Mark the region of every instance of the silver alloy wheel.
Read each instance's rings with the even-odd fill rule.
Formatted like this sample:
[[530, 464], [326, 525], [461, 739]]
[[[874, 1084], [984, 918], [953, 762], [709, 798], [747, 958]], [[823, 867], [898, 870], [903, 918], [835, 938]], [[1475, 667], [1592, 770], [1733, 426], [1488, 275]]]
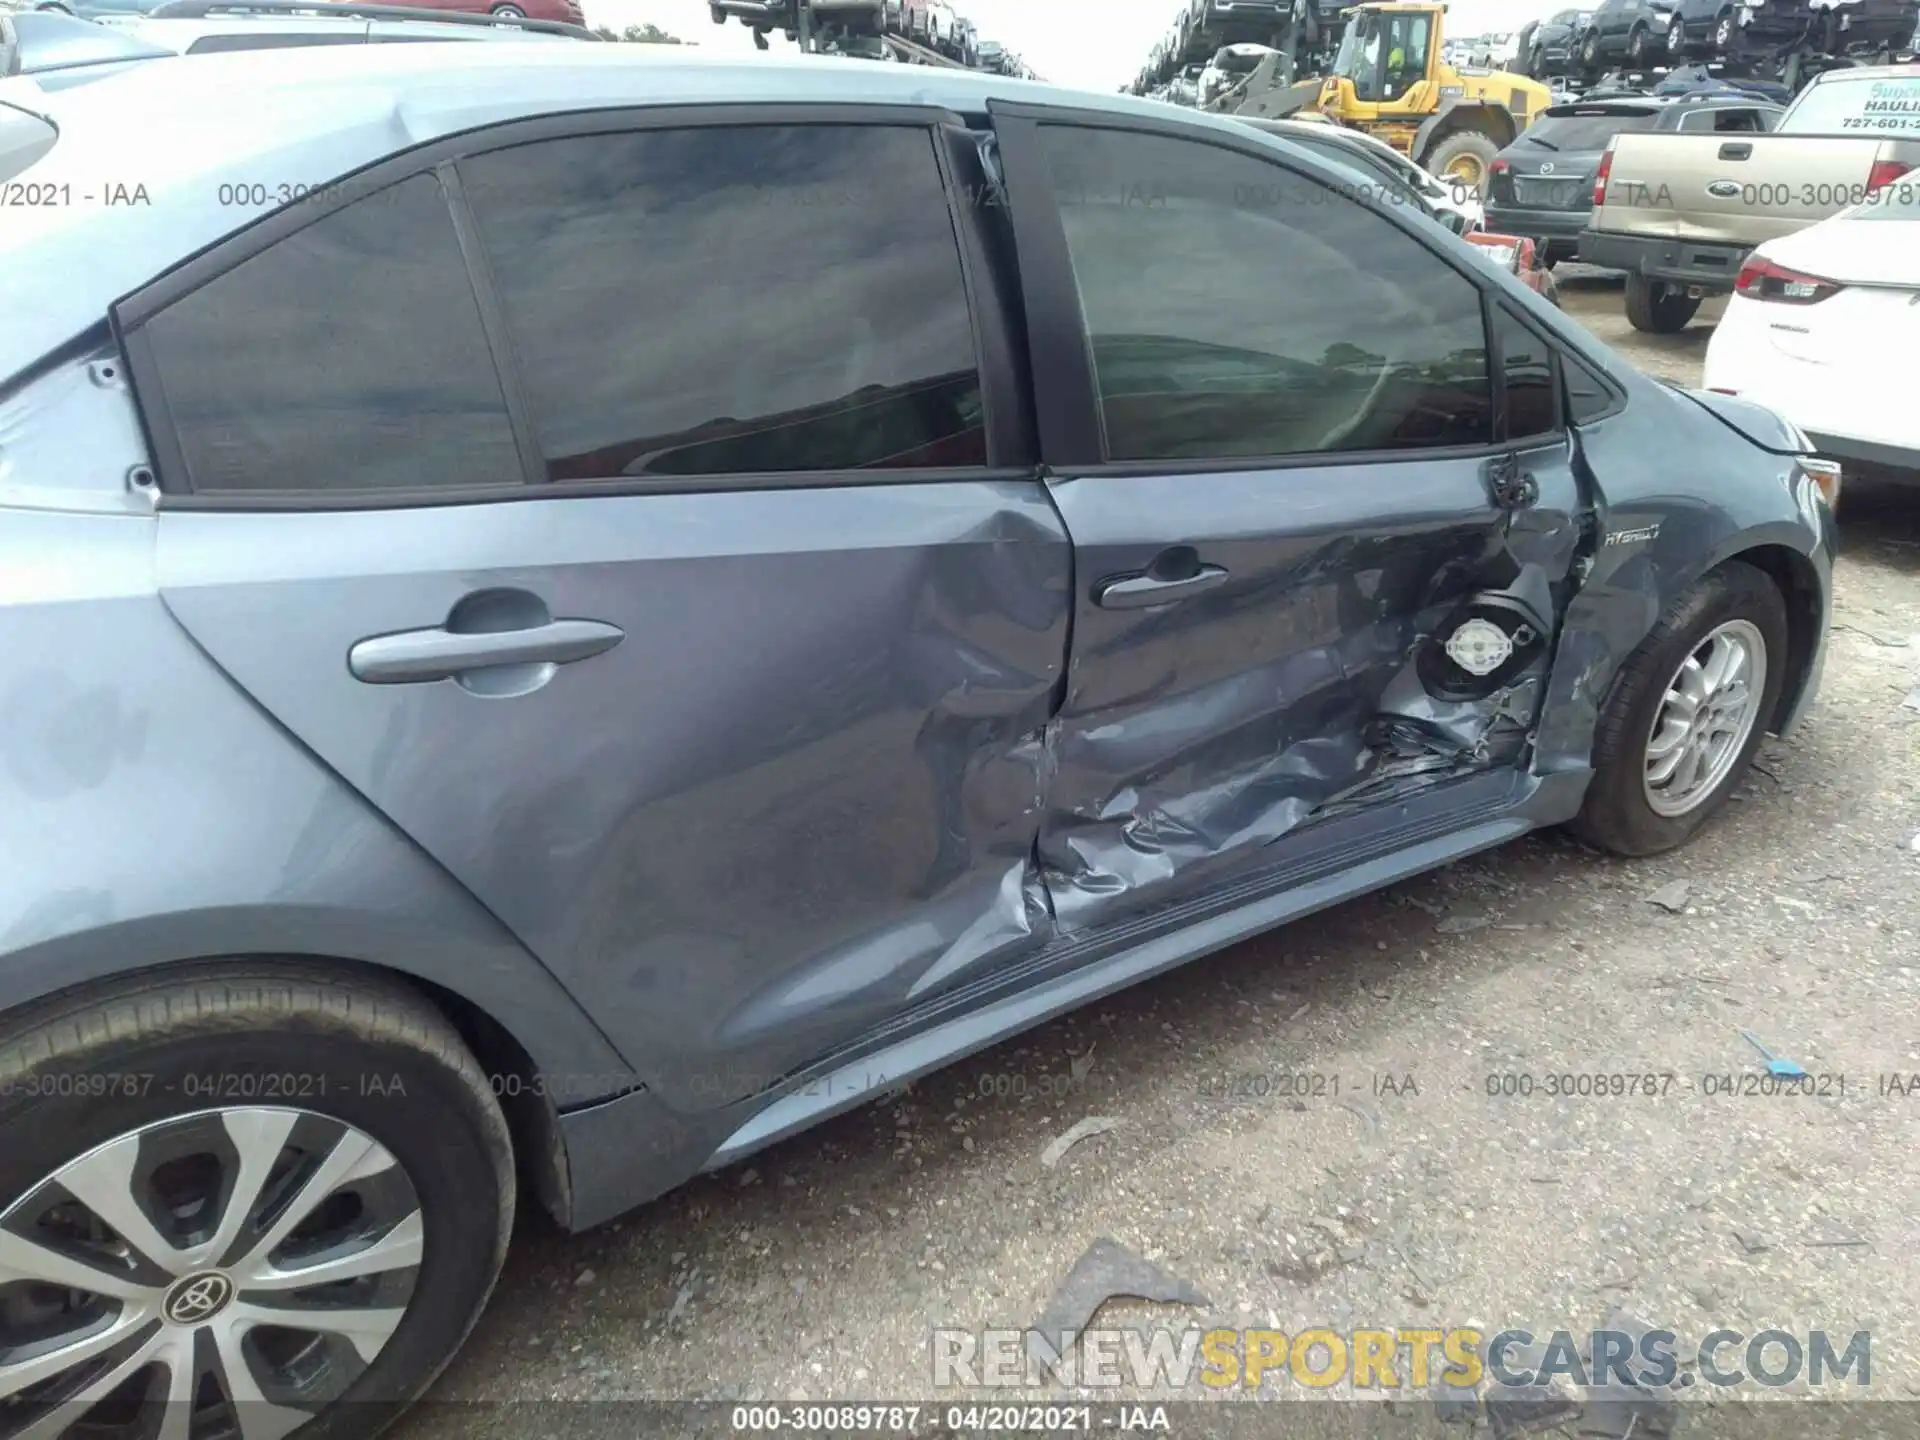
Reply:
[[397, 1159], [374, 1139], [344, 1122], [297, 1108], [249, 1107], [203, 1111], [139, 1127], [65, 1164], [0, 1214], [0, 1436], [7, 1440], [56, 1440], [78, 1424], [78, 1434], [176, 1440], [214, 1435], [242, 1440], [276, 1440], [311, 1420], [359, 1378], [392, 1338], [412, 1299], [426, 1240], [418, 1196]]
[[1758, 628], [1746, 619], [1733, 619], [1716, 626], [1685, 659], [1669, 681], [1647, 738], [1644, 779], [1646, 799], [1655, 813], [1667, 819], [1685, 815], [1701, 804], [1727, 776], [1752, 733], [1766, 686], [1768, 659], [1765, 640]]

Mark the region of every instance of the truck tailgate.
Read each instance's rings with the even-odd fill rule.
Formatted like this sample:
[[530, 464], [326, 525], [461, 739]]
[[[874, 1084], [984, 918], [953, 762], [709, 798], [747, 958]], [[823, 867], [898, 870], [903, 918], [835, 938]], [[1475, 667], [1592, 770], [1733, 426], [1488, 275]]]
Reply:
[[1822, 220], [1865, 199], [1867, 181], [1876, 164], [1885, 160], [1910, 165], [1920, 162], [1920, 142], [1870, 136], [1806, 136], [1783, 134], [1628, 133], [1615, 137], [1604, 205], [1595, 210], [1591, 227], [1610, 232], [1754, 246]]

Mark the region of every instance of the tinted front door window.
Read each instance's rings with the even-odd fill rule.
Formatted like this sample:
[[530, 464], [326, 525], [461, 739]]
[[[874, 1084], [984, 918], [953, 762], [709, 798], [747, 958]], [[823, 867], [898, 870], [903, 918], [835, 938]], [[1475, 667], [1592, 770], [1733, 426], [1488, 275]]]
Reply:
[[1492, 438], [1485, 335], [1478, 288], [1416, 240], [1361, 203], [1276, 165], [1222, 148], [1126, 132], [1048, 127], [1041, 132], [1060, 203], [1096, 368], [1109, 459], [1166, 460], [1407, 449], [1481, 443]]
[[954, 231], [929, 132], [916, 128], [825, 126], [721, 127], [597, 134], [518, 146], [463, 161], [460, 168], [503, 300], [549, 473], [555, 481], [985, 464], [975, 347]]

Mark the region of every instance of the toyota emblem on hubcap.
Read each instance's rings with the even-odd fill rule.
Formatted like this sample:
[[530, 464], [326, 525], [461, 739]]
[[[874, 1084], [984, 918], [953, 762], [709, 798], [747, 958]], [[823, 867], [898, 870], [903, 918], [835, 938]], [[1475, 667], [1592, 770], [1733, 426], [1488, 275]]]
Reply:
[[226, 1307], [235, 1294], [233, 1284], [225, 1275], [217, 1272], [205, 1272], [182, 1279], [168, 1295], [163, 1306], [167, 1320], [180, 1325], [197, 1325], [210, 1319]]

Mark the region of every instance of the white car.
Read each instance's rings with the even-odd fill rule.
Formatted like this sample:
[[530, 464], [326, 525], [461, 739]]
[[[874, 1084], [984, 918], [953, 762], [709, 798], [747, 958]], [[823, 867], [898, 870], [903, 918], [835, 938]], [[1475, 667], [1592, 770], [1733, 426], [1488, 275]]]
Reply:
[[928, 31], [930, 44], [936, 49], [942, 49], [952, 44], [957, 33], [959, 18], [955, 10], [940, 0], [934, 0], [928, 7]]
[[1920, 171], [1889, 182], [1868, 201], [1814, 226], [1767, 242], [1749, 255], [1707, 350], [1704, 383], [1708, 389], [1763, 403], [1803, 429], [1820, 453], [1841, 461], [1865, 462], [1920, 484], [1920, 405], [1916, 405], [1911, 357], [1920, 353]]
[[1267, 57], [1278, 53], [1273, 47], [1255, 43], [1239, 43], [1224, 46], [1218, 50], [1202, 72], [1198, 84], [1198, 104], [1203, 107], [1210, 105], [1247, 78]]
[[1374, 157], [1376, 165], [1389, 171], [1422, 195], [1437, 212], [1458, 216], [1458, 223], [1448, 223], [1460, 234], [1482, 228], [1485, 222], [1484, 205], [1474, 188], [1456, 179], [1436, 177], [1386, 142], [1371, 134], [1341, 126], [1316, 113], [1301, 113], [1289, 118], [1292, 123], [1323, 126], [1336, 132], [1340, 143], [1363, 149]]

